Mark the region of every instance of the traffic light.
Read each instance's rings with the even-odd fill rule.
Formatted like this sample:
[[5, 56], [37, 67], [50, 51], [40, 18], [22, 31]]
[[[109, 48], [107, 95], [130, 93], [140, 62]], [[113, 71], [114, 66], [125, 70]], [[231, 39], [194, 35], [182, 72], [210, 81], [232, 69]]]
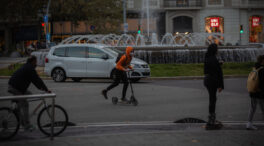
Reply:
[[244, 33], [243, 26], [244, 25], [240, 25], [240, 34]]
[[46, 26], [44, 22], [42, 22], [41, 25], [43, 33], [46, 34]]
[[139, 24], [138, 26], [137, 33], [140, 34], [141, 34], [141, 28]]

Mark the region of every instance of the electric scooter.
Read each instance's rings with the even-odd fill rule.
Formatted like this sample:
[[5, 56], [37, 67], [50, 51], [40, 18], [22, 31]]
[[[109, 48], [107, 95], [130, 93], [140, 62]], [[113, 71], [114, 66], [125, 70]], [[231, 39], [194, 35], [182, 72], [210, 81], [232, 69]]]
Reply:
[[130, 73], [129, 72], [133, 70], [129, 70], [127, 73], [128, 78], [128, 82], [131, 88], [131, 94], [132, 94], [130, 98], [127, 102], [123, 102], [116, 97], [112, 97], [112, 102], [114, 105], [119, 104], [124, 104], [128, 105], [131, 104], [135, 106], [139, 105], [138, 104], [138, 102], [134, 95], [134, 93], [131, 81], [130, 80]]

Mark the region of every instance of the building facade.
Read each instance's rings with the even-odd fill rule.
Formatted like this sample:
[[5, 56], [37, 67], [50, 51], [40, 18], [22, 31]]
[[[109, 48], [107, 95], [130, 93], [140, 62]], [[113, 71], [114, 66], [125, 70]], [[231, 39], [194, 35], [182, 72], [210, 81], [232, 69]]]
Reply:
[[[234, 45], [237, 44], [246, 45], [249, 43], [264, 43], [264, 33], [263, 29], [264, 23], [264, 0], [127, 0], [127, 13], [128, 33], [134, 33], [141, 28], [141, 32], [146, 33], [148, 27], [149, 31], [157, 33], [160, 37], [166, 33], [213, 33], [215, 32], [223, 34], [225, 44], [230, 44]], [[150, 21], [147, 25], [146, 18], [150, 18]], [[145, 6], [147, 2], [148, 7]]]

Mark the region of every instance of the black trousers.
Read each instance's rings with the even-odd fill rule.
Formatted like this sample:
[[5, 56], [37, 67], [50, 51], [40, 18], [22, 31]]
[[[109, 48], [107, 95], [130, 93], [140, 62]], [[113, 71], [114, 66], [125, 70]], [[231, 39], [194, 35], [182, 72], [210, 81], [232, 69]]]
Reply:
[[205, 87], [207, 88], [209, 95], [209, 114], [215, 114], [216, 102], [217, 98], [216, 97], [217, 91], [217, 87], [207, 86]]
[[122, 97], [123, 100], [126, 96], [126, 92], [128, 87], [128, 81], [126, 72], [119, 70], [116, 69], [115, 73], [115, 77], [114, 81], [111, 85], [107, 87], [107, 91], [108, 91], [119, 85], [119, 84], [121, 81], [122, 79], [124, 86], [123, 84]]

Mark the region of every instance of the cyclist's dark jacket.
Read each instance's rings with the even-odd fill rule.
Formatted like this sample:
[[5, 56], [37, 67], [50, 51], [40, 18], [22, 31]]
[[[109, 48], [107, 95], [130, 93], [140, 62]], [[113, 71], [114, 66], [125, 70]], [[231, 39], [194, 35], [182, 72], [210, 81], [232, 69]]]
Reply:
[[31, 82], [39, 89], [41, 90], [48, 91], [47, 87], [46, 86], [42, 80], [38, 75], [35, 69], [34, 65], [31, 64], [31, 63], [27, 63], [20, 68], [13, 74], [9, 80], [8, 84], [12, 86], [14, 88], [23, 93], [25, 93]]
[[259, 70], [258, 74], [259, 80], [259, 91], [255, 93], [250, 93], [250, 97], [255, 98], [259, 98], [264, 99], [264, 65], [262, 65], [258, 63], [256, 63], [255, 66], [256, 69], [260, 69], [258, 68], [263, 67], [263, 69]]

